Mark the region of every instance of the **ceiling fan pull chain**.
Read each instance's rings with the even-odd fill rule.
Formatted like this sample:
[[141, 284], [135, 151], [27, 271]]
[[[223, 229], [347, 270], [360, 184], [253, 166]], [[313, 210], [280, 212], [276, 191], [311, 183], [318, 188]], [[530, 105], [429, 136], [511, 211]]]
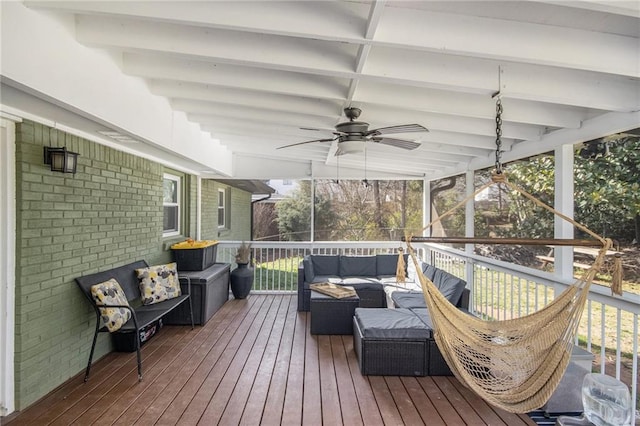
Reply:
[[498, 92], [496, 103], [496, 138], [495, 165], [497, 174], [501, 174], [503, 171], [501, 160], [502, 152], [502, 142], [501, 138], [502, 134], [502, 120], [501, 116], [503, 111], [501, 100], [499, 93]]

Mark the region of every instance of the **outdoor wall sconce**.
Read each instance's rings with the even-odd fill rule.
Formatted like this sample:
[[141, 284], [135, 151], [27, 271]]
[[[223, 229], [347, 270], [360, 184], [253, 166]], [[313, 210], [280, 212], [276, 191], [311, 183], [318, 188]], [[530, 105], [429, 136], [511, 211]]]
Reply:
[[74, 152], [68, 151], [65, 147], [59, 148], [44, 146], [44, 163], [51, 166], [51, 171], [55, 171], [65, 173], [76, 173], [77, 165], [77, 158], [79, 154]]

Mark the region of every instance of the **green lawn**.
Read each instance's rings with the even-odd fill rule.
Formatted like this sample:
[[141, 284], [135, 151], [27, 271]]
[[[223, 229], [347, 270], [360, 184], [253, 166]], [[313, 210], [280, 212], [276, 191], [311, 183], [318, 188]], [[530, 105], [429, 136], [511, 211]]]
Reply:
[[291, 257], [289, 258], [282, 258], [271, 261], [258, 263], [255, 267], [255, 275], [254, 290], [279, 291], [297, 291], [298, 264], [302, 261], [302, 257]]

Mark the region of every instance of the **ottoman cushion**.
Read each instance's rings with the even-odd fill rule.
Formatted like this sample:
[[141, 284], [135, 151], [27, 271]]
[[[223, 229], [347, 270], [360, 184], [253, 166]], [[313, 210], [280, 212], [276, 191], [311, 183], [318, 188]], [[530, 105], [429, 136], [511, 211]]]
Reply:
[[355, 311], [355, 317], [358, 322], [359, 326], [364, 338], [397, 339], [427, 339], [431, 337], [431, 330], [413, 312], [408, 309], [365, 308], [357, 308]]

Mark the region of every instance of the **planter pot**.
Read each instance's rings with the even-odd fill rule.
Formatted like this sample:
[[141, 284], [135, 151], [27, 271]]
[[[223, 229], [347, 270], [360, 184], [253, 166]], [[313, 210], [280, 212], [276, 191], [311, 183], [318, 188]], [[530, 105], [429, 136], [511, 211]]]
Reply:
[[234, 298], [239, 299], [243, 299], [247, 297], [251, 290], [254, 278], [253, 273], [253, 269], [246, 264], [238, 264], [238, 268], [231, 271], [230, 280], [231, 288]]

